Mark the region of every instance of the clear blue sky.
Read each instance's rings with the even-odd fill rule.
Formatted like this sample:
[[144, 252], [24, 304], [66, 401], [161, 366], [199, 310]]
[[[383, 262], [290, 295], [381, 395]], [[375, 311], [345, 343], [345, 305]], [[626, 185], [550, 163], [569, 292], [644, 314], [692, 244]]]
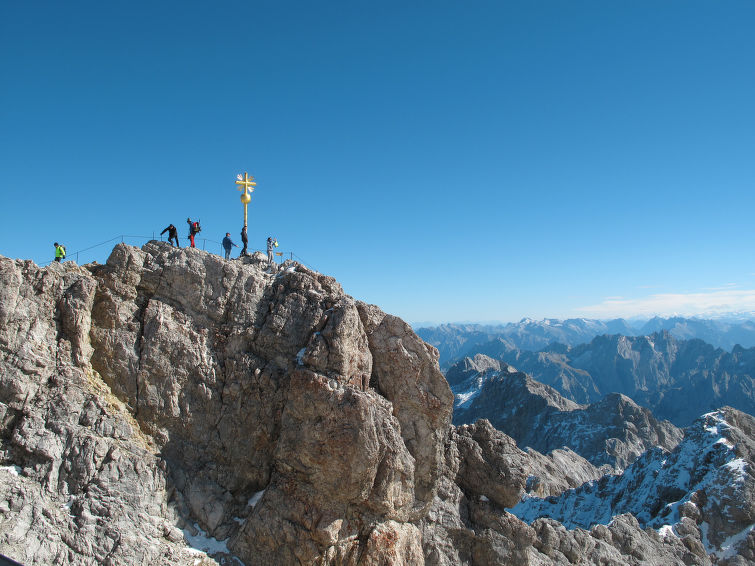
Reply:
[[[227, 230], [237, 242], [243, 216], [234, 177], [246, 170], [259, 181], [250, 206], [250, 246], [261, 248], [269, 234], [311, 266], [338, 279], [348, 293], [411, 321], [509, 321], [525, 317], [607, 316], [755, 308], [753, 250], [755, 193], [755, 1], [523, 1], [515, 2], [290, 2], [3, 2], [0, 8], [0, 190], [1, 197], [0, 254], [45, 263], [53, 257], [53, 240], [64, 242], [70, 254], [119, 235], [151, 235], [173, 222], [184, 237], [186, 216], [201, 217], [204, 237], [219, 241]], [[106, 259], [109, 245], [81, 254], [81, 262]]]

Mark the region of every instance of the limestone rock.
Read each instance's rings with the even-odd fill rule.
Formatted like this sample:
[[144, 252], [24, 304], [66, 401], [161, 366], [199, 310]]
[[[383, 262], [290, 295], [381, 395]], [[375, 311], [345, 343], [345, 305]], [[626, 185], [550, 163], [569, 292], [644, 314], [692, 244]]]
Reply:
[[[735, 529], [754, 515], [748, 506], [716, 506], [752, 495], [748, 480], [728, 489], [725, 480], [750, 469], [753, 426], [746, 416], [725, 413], [728, 429], [713, 419], [739, 455], [742, 466], [722, 472], [680, 504], [675, 537], [645, 527], [640, 514], [614, 517], [611, 524], [572, 529], [545, 517], [526, 522], [509, 512], [523, 497], [558, 496], [603, 472], [568, 449], [545, 454], [521, 450], [513, 439], [484, 421], [456, 428], [450, 425], [453, 395], [438, 366], [438, 351], [418, 338], [404, 321], [346, 295], [335, 280], [290, 261], [271, 271], [260, 254], [228, 261], [204, 251], [152, 241], [140, 249], [118, 244], [105, 265], [78, 266], [71, 262], [40, 268], [30, 262], [0, 258], [0, 552], [27, 565], [267, 564], [332, 566], [491, 564], [708, 564], [714, 551], [719, 564], [753, 559], [752, 535]], [[739, 542], [733, 559], [722, 550], [733, 538]]]
[[[345, 563], [415, 563], [422, 553], [418, 529], [410, 522], [423, 514], [434, 496], [451, 412], [451, 392], [437, 366], [437, 356], [401, 321], [348, 297], [335, 280], [290, 262], [272, 274], [254, 257], [229, 262], [202, 251], [152, 242], [141, 249], [117, 245], [106, 265], [81, 268], [70, 262], [41, 269], [31, 263], [2, 259], [1, 311], [3, 451], [8, 507], [15, 501], [36, 501], [41, 514], [48, 504], [63, 511], [54, 526], [35, 523], [3, 531], [0, 548], [19, 558], [47, 562], [178, 563], [191, 552], [179, 532], [201, 533], [221, 546], [215, 557], [233, 556], [249, 564], [262, 557], [271, 562], [316, 561], [331, 556]], [[40, 548], [27, 553], [26, 542], [39, 539]], [[18, 524], [19, 515], [11, 512], [5, 520]], [[264, 495], [253, 506], [249, 502], [264, 489]]]

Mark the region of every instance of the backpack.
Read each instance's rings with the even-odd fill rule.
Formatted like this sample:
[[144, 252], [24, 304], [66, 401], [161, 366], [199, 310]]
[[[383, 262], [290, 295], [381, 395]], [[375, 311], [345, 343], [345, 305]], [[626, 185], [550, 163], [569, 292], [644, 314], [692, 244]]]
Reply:
[[192, 234], [196, 234], [200, 232], [201, 231], [201, 227], [198, 221], [192, 224]]

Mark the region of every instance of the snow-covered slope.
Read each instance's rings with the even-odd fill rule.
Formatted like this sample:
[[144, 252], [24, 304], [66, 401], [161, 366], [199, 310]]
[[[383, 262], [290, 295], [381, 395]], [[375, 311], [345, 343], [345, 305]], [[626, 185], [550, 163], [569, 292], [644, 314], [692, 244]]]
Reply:
[[739, 554], [746, 559], [755, 542], [755, 480], [753, 464], [755, 421], [750, 415], [729, 408], [705, 414], [685, 431], [684, 440], [670, 453], [658, 448], [650, 450], [619, 475], [610, 475], [555, 496], [541, 499], [527, 495], [509, 511], [527, 523], [541, 517], [556, 519], [569, 529], [580, 528], [586, 529], [598, 524], [608, 525], [619, 515], [631, 513], [643, 528], [651, 527], [664, 537], [684, 537], [689, 534], [696, 534], [706, 547], [706, 551], [722, 558]]

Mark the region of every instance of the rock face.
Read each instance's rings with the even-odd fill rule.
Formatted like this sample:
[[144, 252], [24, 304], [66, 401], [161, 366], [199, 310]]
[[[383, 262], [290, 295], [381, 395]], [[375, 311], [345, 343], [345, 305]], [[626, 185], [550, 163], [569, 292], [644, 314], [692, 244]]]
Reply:
[[[719, 546], [720, 537], [713, 542], [704, 534], [717, 527], [707, 526], [704, 514], [694, 515], [692, 510], [669, 531], [665, 524], [658, 530], [647, 528], [632, 514], [607, 513], [600, 521], [585, 527], [568, 521], [568, 510], [560, 516], [569, 527], [548, 517], [546, 512], [521, 512], [530, 501], [558, 502], [563, 499], [581, 501], [585, 496], [573, 496], [574, 489], [544, 499], [528, 496], [520, 504], [510, 505], [517, 500], [515, 489], [502, 490], [499, 483], [507, 482], [522, 492], [527, 488], [525, 474], [542, 472], [525, 453], [518, 450], [511, 438], [493, 428], [484, 420], [472, 425], [461, 426], [450, 434], [446, 455], [446, 466], [440, 480], [438, 495], [421, 527], [425, 551], [425, 564], [433, 566], [507, 564], [549, 565], [553, 564], [664, 565], [711, 565], [713, 557], [719, 564], [751, 564], [755, 542], [751, 527], [746, 527], [752, 499], [743, 499], [727, 513], [726, 518], [737, 516], [739, 520], [730, 530], [743, 529]], [[635, 476], [622, 475], [615, 478], [631, 488], [632, 481], [641, 481]], [[599, 501], [609, 507], [618, 494], [612, 491]], [[606, 476], [598, 482], [589, 482], [588, 486], [606, 484], [612, 476]], [[653, 473], [641, 476], [652, 483]], [[738, 491], [737, 496], [749, 496], [748, 491]], [[722, 518], [714, 508], [710, 515]], [[734, 461], [725, 458], [716, 464]], [[669, 490], [666, 499], [674, 495]]]
[[27, 564], [90, 560], [97, 563], [149, 564], [190, 560], [181, 529], [200, 529], [246, 563], [312, 563], [321, 557], [353, 564], [365, 553], [408, 558], [423, 554], [416, 527], [410, 522], [425, 513], [434, 498], [451, 412], [452, 394], [437, 366], [437, 352], [416, 337], [404, 322], [346, 296], [334, 279], [288, 264], [278, 274], [265, 273], [256, 259], [229, 262], [195, 249], [175, 249], [155, 241], [140, 249], [117, 245], [106, 265], [81, 268], [69, 262], [40, 269], [30, 263], [4, 259], [1, 308], [3, 455], [7, 515], [0, 548]]
[[608, 524], [617, 515], [628, 514], [643, 527], [654, 527], [663, 537], [680, 540], [701, 560], [709, 550], [719, 559], [739, 557], [749, 564], [755, 559], [755, 531], [755, 476], [752, 465], [755, 446], [751, 433], [755, 427], [755, 418], [730, 408], [703, 416], [687, 430], [683, 442], [670, 454], [660, 449], [648, 451], [620, 476], [608, 476], [556, 497], [546, 498], [526, 498], [510, 511], [516, 515], [530, 521], [542, 516], [555, 518], [568, 528], [587, 528], [599, 524]]
[[25, 564], [161, 564], [404, 565], [427, 564], [556, 564], [572, 558], [598, 564], [637, 564], [636, 544], [668, 564], [682, 564], [689, 550], [680, 542], [646, 533], [630, 518], [617, 520], [603, 531], [568, 531], [556, 522], [540, 519], [528, 525], [503, 509], [517, 505], [523, 496], [555, 496], [599, 476], [597, 468], [567, 449], [545, 455], [520, 450], [512, 439], [484, 421], [457, 428], [450, 426], [453, 396], [438, 366], [438, 351], [421, 341], [403, 321], [346, 295], [335, 280], [290, 262], [270, 274], [262, 256], [228, 261], [200, 250], [150, 242], [141, 249], [118, 245], [105, 265], [52, 264], [42, 269], [27, 261], [0, 259], [0, 552]]
[[609, 395], [599, 402], [591, 405], [579, 405], [563, 397], [554, 389], [537, 381], [507, 365], [481, 355], [472, 360], [464, 360], [447, 371], [458, 378], [452, 390], [456, 393], [455, 424], [471, 423], [480, 418], [486, 418], [498, 429], [513, 437], [520, 447], [528, 447], [545, 454], [566, 446], [596, 466], [606, 466], [610, 469], [621, 470], [650, 448], [659, 446], [667, 450], [673, 449], [682, 438], [682, 432], [669, 422], [656, 420], [650, 411], [639, 406], [627, 397], [619, 394]]

